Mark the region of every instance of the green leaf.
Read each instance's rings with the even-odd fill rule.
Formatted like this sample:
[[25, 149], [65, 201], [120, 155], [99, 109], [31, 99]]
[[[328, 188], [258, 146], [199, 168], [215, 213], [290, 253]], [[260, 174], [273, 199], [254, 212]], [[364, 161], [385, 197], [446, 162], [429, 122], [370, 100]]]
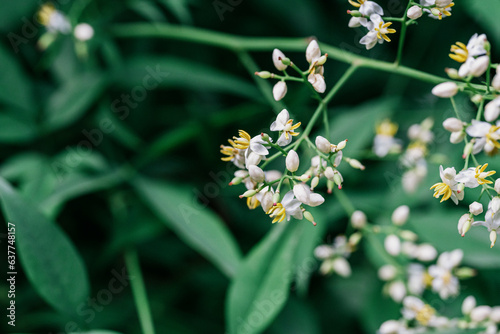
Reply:
[[196, 202], [197, 200], [192, 188], [186, 186], [176, 185], [156, 180], [151, 180], [144, 177], [137, 177], [131, 182], [144, 201], [159, 218], [189, 245], [211, 261], [224, 273], [229, 277], [233, 277], [240, 262], [241, 254], [236, 242], [219, 217], [212, 212]]
[[[483, 0], [479, 1], [463, 1], [464, 11], [470, 14], [470, 17], [478, 23], [482, 27], [487, 30], [487, 34], [490, 40], [491, 38], [495, 43], [500, 43], [500, 31], [498, 28], [498, 14], [500, 11], [500, 2], [497, 0]], [[458, 38], [467, 45], [468, 37], [467, 36], [465, 40]]]
[[374, 136], [375, 125], [380, 121], [387, 117], [390, 113], [395, 104], [395, 99], [383, 99], [373, 100], [354, 107], [342, 108], [337, 108], [332, 112], [330, 109], [330, 114], [339, 115], [333, 118], [330, 127], [330, 139], [334, 144], [348, 138], [348, 142], [344, 152], [348, 157], [357, 158], [361, 155], [362, 150], [370, 146]]
[[[446, 208], [430, 210], [424, 213], [416, 213], [411, 215], [409, 223], [421, 238], [422, 240], [430, 243], [436, 247], [439, 252], [449, 251], [460, 248], [464, 253], [463, 263], [476, 268], [500, 268], [500, 248], [498, 245], [490, 249], [489, 234], [486, 228], [480, 226], [471, 228], [463, 238], [459, 235], [457, 228], [458, 220], [466, 211], [448, 207]], [[441, 203], [441, 206], [448, 204]]]
[[165, 6], [181, 23], [186, 24], [191, 24], [192, 22], [192, 18], [188, 8], [187, 1], [185, 0], [159, 0], [159, 2]]
[[69, 334], [121, 334], [118, 332], [106, 330], [90, 330], [92, 331], [80, 332], [73, 332]]
[[229, 333], [234, 334], [244, 333], [248, 334], [259, 333], [267, 327], [279, 313], [283, 307], [288, 297], [290, 288], [289, 286], [294, 275], [293, 264], [293, 257], [300, 240], [305, 226], [303, 222], [292, 221], [274, 227], [270, 233], [255, 247], [251, 251], [241, 264], [230, 286], [226, 302], [226, 316]]
[[60, 312], [74, 315], [78, 307], [89, 294], [88, 276], [83, 262], [73, 245], [64, 232], [55, 224], [47, 219], [28, 203], [20, 197], [7, 181], [0, 177], [0, 194], [3, 210], [7, 221], [15, 225], [17, 255], [30, 282], [43, 299]]
[[[4, 102], [10, 105], [27, 111], [32, 112], [36, 109], [31, 89], [31, 83], [24, 71], [16, 59], [6, 50], [0, 45], [0, 73], [3, 73], [0, 77], [0, 85], [2, 88], [0, 91], [0, 101]], [[2, 9], [1, 14], [6, 12]]]
[[67, 82], [50, 96], [45, 112], [45, 121], [44, 125], [49, 131], [63, 127], [72, 123], [82, 116], [96, 100], [106, 86], [106, 79], [103, 75], [92, 73], [87, 73], [79, 77]]
[[0, 142], [5, 143], [21, 143], [28, 142], [34, 139], [38, 132], [35, 124], [33, 124], [29, 121], [20, 119], [16, 115], [14, 110], [9, 112], [4, 112], [0, 113], [0, 122], [1, 126], [0, 131]]
[[119, 72], [115, 72], [114, 81], [119, 85], [125, 85], [131, 87], [137, 86], [146, 87], [145, 83], [150, 87], [156, 86], [164, 88], [189, 89], [199, 91], [222, 92], [249, 98], [260, 102], [262, 98], [259, 92], [251, 82], [213, 68], [209, 66], [189, 60], [177, 58], [171, 56], [165, 57], [141, 57], [143, 56], [130, 59]]

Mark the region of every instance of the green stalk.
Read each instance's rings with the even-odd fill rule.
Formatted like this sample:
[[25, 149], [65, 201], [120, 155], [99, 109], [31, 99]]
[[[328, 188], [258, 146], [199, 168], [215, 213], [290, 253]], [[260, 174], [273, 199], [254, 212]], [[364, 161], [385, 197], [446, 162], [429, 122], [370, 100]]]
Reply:
[[124, 255], [124, 257], [127, 269], [131, 277], [131, 285], [132, 291], [136, 305], [139, 319], [140, 321], [143, 334], [153, 334], [155, 333], [150, 309], [147, 295], [136, 250], [128, 250]]
[[396, 56], [395, 65], [399, 66], [401, 62], [402, 54], [406, 35], [407, 25], [407, 21], [406, 23], [408, 9], [409, 9], [412, 2], [410, 1], [409, 1], [406, 8], [401, 23], [402, 21], [400, 36], [398, 47], [397, 58]]

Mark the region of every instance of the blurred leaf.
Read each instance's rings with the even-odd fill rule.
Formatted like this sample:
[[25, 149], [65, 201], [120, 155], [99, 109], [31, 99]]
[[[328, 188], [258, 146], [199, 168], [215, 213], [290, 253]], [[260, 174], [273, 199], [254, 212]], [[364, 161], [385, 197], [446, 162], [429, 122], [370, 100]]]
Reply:
[[[3, 89], [0, 89], [0, 100], [12, 106], [17, 107], [32, 113], [37, 110], [36, 108], [32, 94], [31, 88], [31, 82], [16, 59], [6, 50], [0, 44], [0, 73], [3, 73], [0, 77], [0, 85]], [[0, 13], [7, 13], [3, 8]]]
[[0, 137], [0, 142], [7, 143], [21, 143], [28, 142], [35, 138], [38, 132], [36, 125], [26, 120], [22, 120], [15, 116], [15, 111], [9, 111], [0, 113], [0, 122], [1, 126]]
[[114, 79], [117, 84], [131, 87], [138, 86], [146, 88], [146, 85], [155, 86], [166, 88], [186, 89], [228, 93], [249, 98], [255, 100], [260, 101], [262, 98], [260, 93], [250, 81], [244, 80], [231, 74], [226, 73], [209, 66], [185, 59], [176, 58], [171, 56], [165, 57], [144, 57], [142, 56], [129, 59], [124, 68], [115, 73]]
[[69, 334], [120, 334], [119, 332], [104, 330], [90, 330], [92, 331], [80, 332], [73, 332]]
[[385, 234], [375, 234], [372, 232], [368, 232], [363, 234], [365, 238], [366, 242], [364, 245], [365, 249], [365, 253], [367, 257], [372, 263], [375, 268], [379, 268], [386, 264], [392, 264], [394, 261], [391, 255], [388, 254], [384, 247]]
[[[31, 35], [37, 33], [32, 30], [36, 31], [39, 24], [32, 19], [37, 6], [41, 3], [37, 0], [20, 0], [13, 2], [6, 2], [2, 3], [2, 9], [0, 12], [0, 22], [2, 22], [0, 29], [3, 31], [7, 31], [15, 26], [25, 25], [31, 27], [23, 29], [18, 36], [23, 39], [29, 41], [30, 38], [37, 38]], [[15, 37], [12, 37], [13, 32], [9, 32], [7, 36], [11, 42], [16, 41]], [[1, 73], [5, 73], [2, 70]], [[24, 45], [24, 43], [19, 45]]]
[[467, 329], [461, 329], [453, 328], [455, 329], [450, 329], [430, 330], [418, 333], [425, 334], [476, 334], [481, 332], [483, 333], [485, 332], [485, 328]]
[[187, 1], [183, 0], [157, 0], [166, 7], [181, 23], [186, 24], [192, 24], [192, 18], [190, 13], [188, 7]]
[[2, 207], [7, 221], [15, 225], [17, 255], [30, 282], [44, 300], [62, 313], [75, 314], [78, 306], [83, 302], [89, 293], [88, 277], [84, 263], [71, 242], [62, 230], [55, 224], [47, 219], [28, 203], [21, 198], [8, 182], [0, 177], [0, 194], [2, 202]]
[[268, 327], [284, 306], [289, 294], [290, 284], [294, 276], [293, 267], [293, 259], [294, 251], [298, 245], [303, 233], [304, 226], [303, 222], [293, 221], [272, 227], [271, 231], [258, 245], [254, 247], [243, 261], [238, 269], [237, 273], [230, 285], [226, 301], [226, 318], [227, 328], [231, 334], [246, 333], [244, 334], [259, 333]]
[[239, 265], [241, 254], [236, 242], [219, 217], [209, 210], [196, 203], [196, 197], [190, 187], [170, 184], [156, 180], [151, 180], [144, 177], [137, 177], [131, 182], [144, 201], [159, 218], [189, 245], [211, 261], [224, 273], [229, 277], [233, 277]]
[[314, 310], [306, 301], [295, 298], [291, 295], [289, 300], [282, 311], [276, 319], [276, 320], [268, 330], [269, 334], [280, 334], [284, 333], [289, 334], [320, 334], [321, 332], [318, 319], [318, 316]]
[[[487, 30], [487, 34], [491, 42], [492, 39], [495, 43], [500, 43], [500, 31], [498, 28], [498, 15], [500, 12], [500, 2], [497, 0], [483, 0], [479, 1], [463, 1], [464, 12], [465, 11], [469, 13], [470, 17], [474, 20], [481, 26]], [[467, 44], [467, 40], [463, 40], [464, 43]]]
[[466, 212], [463, 210], [451, 208], [452, 203], [441, 203], [441, 208], [422, 213], [411, 214], [409, 223], [421, 238], [422, 240], [430, 243], [436, 247], [439, 252], [449, 251], [460, 248], [464, 251], [464, 256], [463, 263], [475, 268], [500, 268], [500, 247], [497, 246], [490, 249], [489, 233], [486, 228], [480, 226], [471, 228], [463, 238], [459, 234], [457, 229], [458, 219]]
[[360, 157], [363, 149], [370, 146], [374, 137], [375, 125], [391, 114], [392, 110], [395, 106], [395, 100], [384, 98], [370, 101], [353, 107], [329, 109], [329, 114], [333, 115], [330, 127], [330, 141], [335, 144], [345, 139], [349, 139], [347, 145], [343, 153], [349, 157], [356, 158]]
[[146, 1], [131, 1], [128, 6], [137, 13], [146, 19], [152, 22], [164, 22], [165, 18], [163, 14], [153, 3]]
[[54, 92], [49, 98], [45, 110], [45, 121], [44, 125], [49, 131], [63, 127], [72, 123], [82, 116], [96, 100], [103, 90], [106, 84], [106, 77], [100, 74], [92, 73], [84, 73], [81, 77], [71, 80]]

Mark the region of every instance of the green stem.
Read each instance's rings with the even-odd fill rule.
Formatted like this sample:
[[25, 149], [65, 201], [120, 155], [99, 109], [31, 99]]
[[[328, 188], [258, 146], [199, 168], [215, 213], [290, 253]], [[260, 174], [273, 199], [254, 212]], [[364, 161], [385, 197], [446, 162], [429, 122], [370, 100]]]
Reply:
[[395, 65], [399, 66], [401, 62], [402, 54], [406, 35], [407, 25], [406, 21], [407, 17], [407, 13], [409, 8], [411, 5], [411, 1], [409, 1], [405, 10], [404, 15], [401, 22], [402, 22], [400, 36], [398, 47], [397, 58], [396, 56]]
[[136, 305], [139, 319], [140, 321], [143, 334], [153, 334], [155, 333], [150, 309], [143, 279], [136, 250], [128, 250], [124, 256], [127, 269], [131, 277], [131, 285], [132, 291]]
[[354, 213], [355, 209], [354, 205], [352, 203], [346, 195], [344, 191], [340, 190], [333, 192], [335, 196], [349, 217]]
[[325, 127], [326, 137], [328, 139], [330, 138], [330, 134], [329, 123], [328, 114], [326, 106], [323, 109], [323, 122]]

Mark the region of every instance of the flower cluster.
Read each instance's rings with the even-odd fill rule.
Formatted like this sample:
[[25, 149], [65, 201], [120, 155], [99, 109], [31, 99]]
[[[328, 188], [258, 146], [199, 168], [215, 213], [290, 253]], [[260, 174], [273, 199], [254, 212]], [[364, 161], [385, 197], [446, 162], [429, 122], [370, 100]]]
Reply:
[[353, 233], [348, 240], [344, 235], [336, 237], [332, 245], [326, 244], [317, 246], [314, 252], [316, 258], [322, 261], [320, 268], [320, 272], [324, 275], [335, 273], [343, 277], [349, 277], [351, 274], [351, 268], [349, 263], [347, 260], [352, 252], [354, 251], [361, 238], [361, 233]]
[[500, 321], [500, 306], [491, 307], [486, 305], [476, 305], [476, 300], [474, 296], [469, 296], [463, 300], [461, 309], [462, 313], [462, 317], [458, 318], [451, 318], [438, 314], [438, 311], [429, 304], [417, 297], [413, 296], [406, 296], [403, 301], [402, 317], [398, 320], [389, 320], [382, 323], [377, 333], [382, 334], [392, 334], [403, 333], [408, 334], [424, 332], [429, 329], [445, 329], [447, 332], [460, 331], [468, 329], [485, 329], [481, 333], [489, 333], [494, 334], [498, 333]]
[[37, 14], [38, 22], [47, 29], [47, 32], [41, 36], [38, 42], [39, 47], [43, 50], [48, 48], [56, 38], [58, 34], [68, 35], [72, 32], [77, 42], [80, 43], [80, 49], [85, 46], [82, 42], [90, 40], [94, 35], [94, 29], [87, 23], [79, 23], [73, 27], [68, 18], [65, 14], [55, 8], [52, 3], [45, 3], [40, 8]]
[[[274, 49], [272, 56], [272, 58], [275, 68], [279, 71], [283, 72], [283, 75], [280, 75], [266, 71], [257, 72], [254, 74], [264, 79], [275, 79], [280, 80], [273, 86], [273, 96], [276, 101], [282, 100], [288, 91], [286, 81], [294, 81], [309, 82], [312, 88], [318, 93], [324, 93], [326, 89], [326, 85], [324, 77], [324, 65], [327, 59], [327, 54], [322, 55], [317, 40], [312, 40], [309, 44], [306, 50], [306, 59], [309, 65], [308, 69], [305, 71], [300, 70], [290, 59], [286, 57], [284, 53], [278, 49]], [[286, 71], [289, 66], [297, 72], [302, 77], [300, 78], [290, 76]]]

